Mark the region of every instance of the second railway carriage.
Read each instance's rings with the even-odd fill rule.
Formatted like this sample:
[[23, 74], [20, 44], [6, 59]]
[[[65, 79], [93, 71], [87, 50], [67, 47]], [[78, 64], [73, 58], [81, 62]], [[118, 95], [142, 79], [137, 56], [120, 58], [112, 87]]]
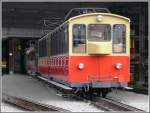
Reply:
[[53, 31], [49, 33], [45, 36], [39, 40], [39, 50], [38, 67], [38, 71], [43, 77], [50, 78], [60, 83], [75, 89], [80, 89], [85, 88], [102, 90], [107, 89], [113, 87], [126, 87], [130, 79], [130, 52], [129, 47], [130, 37], [130, 19], [119, 15], [108, 13], [95, 13], [89, 13], [83, 14], [72, 17], [67, 20]]
[[26, 70], [28, 74], [33, 75], [36, 73], [37, 69], [37, 62], [36, 64], [37, 60], [36, 54], [35, 47], [30, 47], [26, 49]]

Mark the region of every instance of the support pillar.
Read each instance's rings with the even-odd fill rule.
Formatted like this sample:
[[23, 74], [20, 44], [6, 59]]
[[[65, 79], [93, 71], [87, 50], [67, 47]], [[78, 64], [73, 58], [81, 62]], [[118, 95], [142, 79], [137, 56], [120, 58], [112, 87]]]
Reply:
[[14, 72], [14, 39], [9, 39], [9, 74], [13, 74]]
[[140, 5], [140, 9], [139, 20], [139, 55], [140, 53], [139, 62], [139, 73], [137, 85], [143, 85], [145, 81], [144, 69], [145, 61], [145, 52], [144, 54], [145, 48], [145, 36], [146, 32], [145, 34], [146, 28], [145, 24], [146, 18], [145, 20], [146, 17], [145, 12], [145, 8]]

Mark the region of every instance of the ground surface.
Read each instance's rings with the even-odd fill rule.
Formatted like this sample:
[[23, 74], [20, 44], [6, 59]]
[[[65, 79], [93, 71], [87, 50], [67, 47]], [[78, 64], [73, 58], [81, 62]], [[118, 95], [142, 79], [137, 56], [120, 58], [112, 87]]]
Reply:
[[[17, 75], [4, 75], [2, 78], [2, 92], [15, 96], [23, 97], [25, 98], [32, 99], [35, 101], [41, 102], [45, 104], [48, 104], [60, 107], [71, 111], [80, 112], [84, 111], [85, 112], [100, 112], [102, 111], [98, 109], [92, 105], [88, 103], [86, 103], [82, 101], [77, 101], [69, 98], [65, 98], [61, 96], [58, 96], [58, 95], [54, 89], [44, 86], [42, 83], [35, 79], [29, 76], [25, 75], [19, 75], [15, 74]], [[4, 108], [6, 109], [1, 109], [5, 111], [10, 108], [6, 107]]]
[[2, 102], [1, 105], [1, 112], [24, 112], [24, 110], [17, 107], [9, 104], [7, 103]]
[[136, 93], [123, 90], [115, 90], [111, 92], [107, 95], [107, 96], [117, 100], [120, 102], [124, 103], [128, 105], [130, 105], [137, 108], [141, 109], [148, 112], [149, 110], [149, 97], [148, 95], [140, 94]]
[[[4, 75], [2, 78], [2, 91], [8, 94], [10, 94], [14, 96], [17, 96], [32, 99], [35, 101], [41, 102], [43, 103], [52, 105], [57, 106], [62, 108], [67, 109], [71, 111], [80, 112], [103, 112], [89, 103], [86, 103], [82, 101], [77, 101], [69, 98], [65, 98], [61, 96], [59, 96], [54, 89], [47, 87], [43, 84], [37, 80], [27, 75], [22, 75], [16, 74], [14, 75]], [[124, 103], [143, 110], [148, 112], [149, 110], [149, 97], [148, 95], [140, 94], [132, 92], [125, 91], [121, 90], [114, 90], [108, 94], [108, 97], [110, 97]], [[9, 108], [9, 111], [19, 111], [16, 109], [14, 109], [8, 105], [9, 106], [5, 106], [5, 104], [3, 104], [1, 105], [6, 107], [2, 107], [2, 111], [8, 111]]]

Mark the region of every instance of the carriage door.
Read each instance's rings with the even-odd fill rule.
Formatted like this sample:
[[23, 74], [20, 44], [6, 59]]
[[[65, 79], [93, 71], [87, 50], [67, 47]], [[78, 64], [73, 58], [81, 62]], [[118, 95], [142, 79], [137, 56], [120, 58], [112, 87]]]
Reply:
[[[98, 66], [99, 64], [98, 68], [99, 74], [98, 72], [98, 77], [97, 81], [101, 81], [103, 82], [107, 81], [106, 82], [111, 80], [111, 74], [110, 76], [111, 66], [111, 57], [107, 55], [111, 55], [112, 50], [111, 35], [111, 25], [107, 24], [90, 24], [88, 30], [89, 28], [88, 41], [91, 41], [89, 42], [94, 44], [92, 46], [96, 49], [94, 50], [98, 50], [100, 51], [95, 51], [94, 56], [97, 56]], [[93, 53], [93, 50], [92, 51]]]

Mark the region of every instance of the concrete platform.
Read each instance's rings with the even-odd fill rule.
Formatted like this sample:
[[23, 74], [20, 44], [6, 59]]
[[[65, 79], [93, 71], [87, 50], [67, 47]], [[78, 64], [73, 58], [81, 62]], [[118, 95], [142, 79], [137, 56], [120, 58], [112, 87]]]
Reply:
[[25, 98], [32, 99], [35, 101], [44, 103], [45, 104], [53, 105], [59, 107], [75, 112], [83, 112], [81, 111], [88, 112], [103, 112], [92, 105], [88, 103], [86, 103], [82, 101], [78, 101], [68, 98], [66, 98], [59, 96], [58, 95], [54, 89], [47, 87], [42, 83], [36, 79], [35, 79], [28, 75], [12, 74], [14, 75], [4, 75], [2, 78], [2, 92], [9, 94], [13, 96], [17, 96]]

